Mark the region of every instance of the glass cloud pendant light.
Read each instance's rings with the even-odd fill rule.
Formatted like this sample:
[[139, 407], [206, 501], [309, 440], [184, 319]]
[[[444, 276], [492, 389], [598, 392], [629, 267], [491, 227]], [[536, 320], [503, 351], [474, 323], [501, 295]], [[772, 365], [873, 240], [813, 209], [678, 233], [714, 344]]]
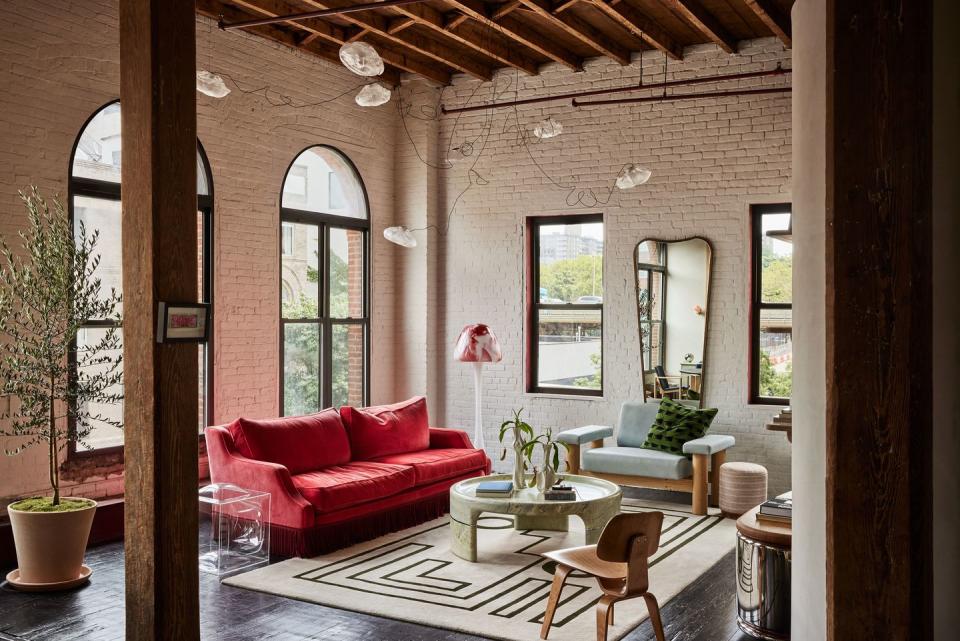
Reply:
[[563, 128], [562, 124], [551, 117], [548, 117], [536, 125], [533, 130], [534, 135], [540, 139], [549, 139], [558, 136], [563, 132]]
[[417, 246], [417, 242], [411, 231], [404, 226], [394, 226], [384, 229], [383, 234], [385, 239], [391, 242], [404, 247], [411, 248]]
[[222, 98], [229, 94], [230, 90], [226, 85], [223, 79], [218, 75], [213, 74], [205, 70], [199, 70], [196, 74], [196, 90], [205, 95], [217, 98]]
[[651, 171], [636, 164], [629, 164], [624, 166], [616, 180], [616, 187], [622, 190], [629, 189], [646, 183], [652, 175]]
[[358, 93], [355, 98], [355, 102], [362, 107], [374, 107], [382, 105], [388, 102], [391, 97], [391, 91], [379, 83], [373, 83], [364, 86]]
[[344, 44], [339, 50], [339, 58], [346, 68], [358, 75], [366, 77], [378, 76], [384, 72], [384, 62], [374, 47], [364, 42], [357, 41]]

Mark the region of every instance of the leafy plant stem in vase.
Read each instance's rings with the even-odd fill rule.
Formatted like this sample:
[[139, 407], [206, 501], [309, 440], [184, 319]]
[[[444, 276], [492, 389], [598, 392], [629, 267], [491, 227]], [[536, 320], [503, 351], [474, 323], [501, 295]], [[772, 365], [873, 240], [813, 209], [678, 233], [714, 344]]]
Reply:
[[[532, 427], [521, 419], [522, 409], [514, 411], [514, 419], [502, 422], [499, 433], [499, 440], [502, 445], [507, 434], [513, 437], [512, 447], [514, 454], [513, 483], [514, 489], [518, 490], [526, 486], [525, 472], [526, 468], [526, 458], [525, 449], [529, 439], [533, 439], [534, 431]], [[505, 446], [501, 454], [501, 460], [505, 459], [507, 451]]]
[[540, 446], [543, 459], [542, 468], [538, 470], [535, 481], [538, 492], [543, 493], [550, 489], [555, 483], [560, 466], [560, 450], [562, 443], [552, 438], [552, 430], [547, 431], [528, 441], [524, 447], [524, 454], [531, 463], [536, 447]]

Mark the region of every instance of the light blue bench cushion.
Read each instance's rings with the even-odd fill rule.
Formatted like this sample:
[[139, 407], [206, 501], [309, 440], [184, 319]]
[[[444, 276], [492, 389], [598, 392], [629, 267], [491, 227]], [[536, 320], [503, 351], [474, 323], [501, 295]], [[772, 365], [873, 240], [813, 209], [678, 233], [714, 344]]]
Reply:
[[634, 447], [638, 448], [642, 446], [659, 410], [659, 401], [646, 402], [640, 401], [623, 402], [620, 414], [617, 438], [617, 444], [622, 447]]
[[682, 479], [691, 477], [693, 472], [692, 463], [686, 457], [655, 450], [650, 450], [633, 447], [606, 447], [584, 450], [582, 457], [582, 468], [588, 471], [601, 473], [634, 476], [642, 476], [665, 479]]
[[709, 434], [700, 438], [689, 441], [683, 444], [682, 448], [685, 454], [701, 454], [710, 455], [730, 448], [735, 445], [735, 437], [727, 435]]
[[610, 426], [590, 425], [563, 431], [557, 435], [557, 440], [572, 445], [580, 445], [609, 437], [613, 435], [613, 430]]

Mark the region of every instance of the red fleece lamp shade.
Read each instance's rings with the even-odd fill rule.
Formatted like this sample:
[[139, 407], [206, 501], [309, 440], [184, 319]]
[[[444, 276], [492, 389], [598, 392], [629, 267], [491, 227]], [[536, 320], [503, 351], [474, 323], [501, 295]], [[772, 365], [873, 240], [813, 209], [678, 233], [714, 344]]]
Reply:
[[484, 449], [484, 440], [481, 409], [482, 405], [482, 366], [484, 362], [498, 362], [503, 359], [498, 339], [486, 324], [472, 324], [464, 327], [457, 342], [454, 356], [456, 360], [463, 362], [474, 363], [475, 400], [475, 428], [473, 441], [474, 447]]

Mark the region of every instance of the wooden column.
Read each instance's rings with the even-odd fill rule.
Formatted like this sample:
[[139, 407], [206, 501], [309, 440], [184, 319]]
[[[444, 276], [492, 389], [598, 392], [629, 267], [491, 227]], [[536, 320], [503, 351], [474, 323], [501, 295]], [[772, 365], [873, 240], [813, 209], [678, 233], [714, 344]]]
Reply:
[[158, 345], [155, 341], [157, 301], [184, 302], [197, 301], [195, 41], [194, 1], [190, 0], [123, 0], [120, 4], [120, 30], [123, 180], [122, 192], [125, 394], [125, 501], [126, 637], [128, 641], [199, 640], [197, 471], [198, 467], [198, 382], [197, 345], [187, 343]]
[[931, 0], [854, 2], [827, 1], [826, 383], [827, 395], [826, 549], [827, 553], [827, 637], [834, 640], [888, 640], [932, 638], [931, 438], [932, 420], [931, 35]]

